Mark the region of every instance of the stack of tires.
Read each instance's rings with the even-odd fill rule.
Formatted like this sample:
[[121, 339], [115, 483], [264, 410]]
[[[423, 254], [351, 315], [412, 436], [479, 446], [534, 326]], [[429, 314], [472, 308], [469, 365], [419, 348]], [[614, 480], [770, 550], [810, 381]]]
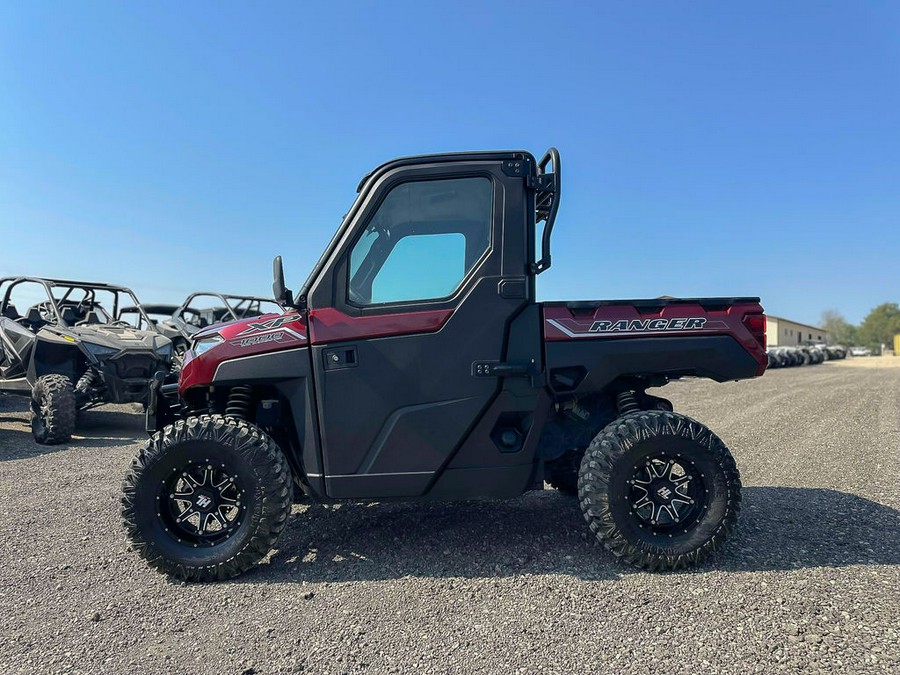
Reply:
[[811, 346], [783, 347], [770, 347], [767, 351], [769, 369], [820, 364], [827, 360], [842, 359], [846, 357], [846, 350], [841, 346], [832, 347], [821, 345]]

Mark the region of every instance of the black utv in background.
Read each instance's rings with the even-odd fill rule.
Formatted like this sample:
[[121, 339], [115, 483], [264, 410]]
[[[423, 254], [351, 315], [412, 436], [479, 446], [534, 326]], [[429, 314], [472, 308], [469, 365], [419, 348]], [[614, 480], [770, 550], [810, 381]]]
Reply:
[[[250, 318], [270, 313], [281, 313], [283, 308], [270, 298], [216, 293], [212, 292], [194, 292], [189, 295], [181, 305], [144, 305], [143, 309], [153, 322], [150, 328], [155, 329], [172, 340], [176, 361], [186, 351], [194, 334], [214, 324]], [[140, 315], [137, 307], [126, 307], [121, 310], [120, 317], [139, 328], [146, 327], [139, 321]]]
[[128, 299], [147, 324], [152, 326], [131, 289], [107, 284], [27, 277], [0, 278], [0, 392], [31, 397], [32, 429], [36, 441], [45, 445], [67, 442], [74, 430], [78, 411], [105, 403], [148, 403], [150, 383], [155, 372], [169, 370], [172, 359], [172, 342], [159, 332], [138, 330], [117, 318], [121, 299]]

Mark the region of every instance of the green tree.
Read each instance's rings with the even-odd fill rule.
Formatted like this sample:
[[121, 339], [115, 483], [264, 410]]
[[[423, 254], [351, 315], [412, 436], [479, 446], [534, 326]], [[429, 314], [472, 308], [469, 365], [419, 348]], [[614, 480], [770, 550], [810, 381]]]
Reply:
[[848, 322], [842, 314], [835, 310], [830, 309], [823, 312], [820, 321], [820, 327], [824, 329], [828, 332], [828, 340], [830, 344], [849, 346], [856, 345], [858, 338], [857, 336], [858, 328]]
[[874, 348], [878, 347], [882, 344], [892, 344], [894, 334], [900, 334], [900, 306], [896, 303], [884, 303], [871, 310], [860, 326], [858, 332], [858, 337], [860, 344]]

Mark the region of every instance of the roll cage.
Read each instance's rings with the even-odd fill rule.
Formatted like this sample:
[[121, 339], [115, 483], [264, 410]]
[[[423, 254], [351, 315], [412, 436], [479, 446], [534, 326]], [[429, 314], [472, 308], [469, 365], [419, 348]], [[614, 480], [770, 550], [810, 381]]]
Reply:
[[[267, 298], [202, 291], [191, 293], [187, 298], [173, 313], [173, 317], [199, 327], [205, 327], [214, 323], [254, 317], [270, 312], [263, 309], [263, 303], [273, 304], [273, 311], [280, 311], [280, 307], [273, 299]], [[221, 305], [216, 307], [200, 309], [191, 306], [199, 297], [211, 297], [220, 301]], [[185, 315], [191, 316], [189, 320]]]
[[[133, 292], [127, 287], [104, 283], [22, 276], [0, 278], [0, 315], [18, 321], [27, 320], [32, 310], [37, 310], [42, 322], [68, 328], [83, 322], [100, 323], [114, 323], [118, 321], [122, 299], [129, 298], [137, 311], [148, 325], [153, 326]], [[25, 315], [19, 314], [18, 309], [11, 303], [11, 295], [15, 288], [26, 283], [40, 285], [46, 294], [46, 299], [31, 306]], [[97, 291], [111, 294], [113, 301], [112, 308], [104, 307], [97, 297]], [[60, 296], [54, 295], [55, 288], [63, 291]]]

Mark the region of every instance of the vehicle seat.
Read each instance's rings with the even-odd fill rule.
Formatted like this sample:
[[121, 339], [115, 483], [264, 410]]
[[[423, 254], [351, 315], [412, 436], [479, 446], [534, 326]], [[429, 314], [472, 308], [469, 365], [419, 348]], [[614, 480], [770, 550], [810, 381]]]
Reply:
[[21, 318], [17, 310], [14, 305], [10, 301], [7, 305], [3, 312], [3, 316], [10, 319], [15, 320]]
[[80, 323], [87, 324], [100, 324], [101, 320], [99, 315], [96, 311], [92, 310], [86, 313], [84, 320]]
[[26, 315], [25, 320], [34, 332], [47, 323], [41, 315], [40, 310], [36, 307], [31, 307]]
[[61, 315], [64, 322], [69, 325], [73, 325], [77, 319], [77, 315], [75, 311], [72, 307], [67, 306], [62, 309]]

